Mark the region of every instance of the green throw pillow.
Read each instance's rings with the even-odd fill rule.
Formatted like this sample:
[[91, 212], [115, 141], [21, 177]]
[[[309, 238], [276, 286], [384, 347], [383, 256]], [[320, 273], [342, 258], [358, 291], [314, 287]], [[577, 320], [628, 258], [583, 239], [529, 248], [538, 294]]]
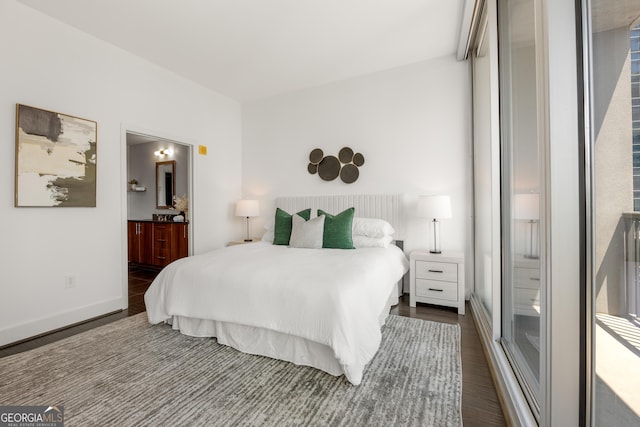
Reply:
[[336, 215], [331, 215], [320, 209], [317, 211], [318, 216], [325, 215], [323, 242], [323, 248], [354, 249], [352, 237], [352, 226], [355, 209], [352, 207]]
[[[274, 239], [273, 244], [278, 245], [289, 245], [292, 227], [292, 215], [277, 207], [275, 217]], [[296, 213], [307, 221], [310, 219], [311, 209], [307, 209]]]

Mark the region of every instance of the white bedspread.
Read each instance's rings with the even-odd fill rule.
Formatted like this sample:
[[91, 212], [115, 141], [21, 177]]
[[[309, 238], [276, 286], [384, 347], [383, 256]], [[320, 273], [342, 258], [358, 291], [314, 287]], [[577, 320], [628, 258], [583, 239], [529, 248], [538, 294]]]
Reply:
[[145, 302], [150, 323], [154, 324], [169, 320], [174, 316], [213, 320], [267, 329], [296, 336], [326, 345], [332, 349], [348, 380], [354, 384], [360, 384], [364, 367], [374, 356], [381, 342], [380, 314], [388, 308], [387, 302], [392, 289], [408, 269], [408, 262], [402, 251], [396, 247], [347, 250], [329, 249], [299, 249], [261, 243], [234, 246], [178, 260], [163, 269], [145, 294]]

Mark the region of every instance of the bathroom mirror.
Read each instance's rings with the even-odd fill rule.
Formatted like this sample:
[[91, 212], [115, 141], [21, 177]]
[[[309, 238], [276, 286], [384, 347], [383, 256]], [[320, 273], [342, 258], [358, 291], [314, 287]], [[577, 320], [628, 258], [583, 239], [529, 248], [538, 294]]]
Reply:
[[173, 198], [175, 194], [175, 161], [165, 161], [161, 162], [156, 162], [156, 193], [157, 209], [168, 209], [172, 208], [173, 202]]

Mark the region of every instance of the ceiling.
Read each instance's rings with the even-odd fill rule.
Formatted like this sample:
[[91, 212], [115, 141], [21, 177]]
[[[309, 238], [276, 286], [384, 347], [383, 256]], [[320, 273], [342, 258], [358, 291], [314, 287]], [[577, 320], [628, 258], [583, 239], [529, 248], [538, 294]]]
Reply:
[[632, 25], [638, 20], [640, 13], [640, 2], [637, 0], [621, 0], [617, 1], [605, 0], [592, 0], [591, 4], [592, 26], [593, 32], [599, 32]]
[[18, 0], [30, 7], [218, 92], [242, 102], [371, 73], [434, 58], [456, 54], [465, 0], [132, 0]]
[[129, 133], [129, 131], [126, 135], [126, 141], [128, 145], [136, 145], [153, 142], [167, 142], [164, 139], [157, 137], [134, 133]]

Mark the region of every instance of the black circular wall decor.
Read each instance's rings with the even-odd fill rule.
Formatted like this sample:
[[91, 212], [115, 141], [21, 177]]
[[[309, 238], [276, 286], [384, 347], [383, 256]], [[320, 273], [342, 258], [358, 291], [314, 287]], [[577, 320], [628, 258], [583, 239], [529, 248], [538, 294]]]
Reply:
[[338, 159], [334, 156], [326, 156], [321, 161], [318, 166], [318, 173], [321, 179], [327, 181], [331, 181], [335, 179], [339, 176], [341, 165]]
[[354, 182], [358, 179], [359, 173], [358, 167], [351, 163], [345, 165], [341, 168], [340, 175], [341, 180], [346, 183], [349, 184]]
[[360, 153], [356, 153], [353, 157], [353, 163], [357, 166], [359, 167], [363, 165], [365, 161], [364, 156]]
[[346, 164], [351, 163], [353, 159], [354, 154], [352, 149], [348, 147], [343, 147], [339, 152], [338, 156], [341, 163]]
[[343, 147], [339, 152], [338, 157], [332, 156], [325, 156], [322, 150], [318, 148], [312, 150], [309, 156], [309, 161], [307, 169], [310, 174], [318, 174], [320, 178], [326, 181], [330, 181], [334, 180], [339, 176], [343, 182], [349, 184], [355, 182], [359, 176], [359, 167], [364, 164], [364, 156], [360, 153], [356, 153], [349, 147]]
[[311, 174], [316, 174], [318, 170], [318, 164], [314, 163], [309, 163], [308, 166], [308, 172]]
[[318, 148], [317, 148], [313, 150], [312, 150], [309, 156], [309, 160], [311, 164], [316, 164], [316, 165], [322, 161], [324, 154], [322, 150]]

